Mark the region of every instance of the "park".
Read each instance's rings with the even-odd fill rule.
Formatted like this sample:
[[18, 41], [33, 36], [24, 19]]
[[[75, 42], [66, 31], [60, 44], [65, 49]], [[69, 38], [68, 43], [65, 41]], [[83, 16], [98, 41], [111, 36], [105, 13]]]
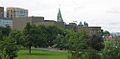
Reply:
[[[100, 35], [98, 34], [89, 36], [87, 30], [84, 29], [80, 31], [79, 32], [74, 29], [68, 29], [62, 28], [55, 26], [48, 26], [40, 25], [38, 26], [28, 23], [27, 24], [23, 31], [11, 30], [9, 26], [5, 28], [4, 27], [2, 28], [1, 26], [0, 35], [0, 54], [0, 59], [119, 59], [120, 55], [120, 38], [119, 36], [114, 38], [114, 40], [109, 40], [108, 38], [104, 38]], [[105, 31], [101, 34], [105, 36], [107, 37], [111, 34], [107, 31]]]

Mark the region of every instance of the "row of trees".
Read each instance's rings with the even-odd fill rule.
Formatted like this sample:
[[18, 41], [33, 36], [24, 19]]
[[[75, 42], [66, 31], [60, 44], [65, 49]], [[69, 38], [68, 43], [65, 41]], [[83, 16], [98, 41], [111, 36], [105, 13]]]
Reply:
[[[70, 46], [69, 51], [69, 52], [71, 55], [70, 54], [69, 59], [119, 59], [120, 57], [120, 37], [114, 38], [111, 40], [103, 40], [102, 36], [98, 36], [94, 35], [90, 37], [90, 35], [89, 37], [85, 31], [81, 31], [83, 32], [71, 32], [73, 33], [69, 34], [68, 38], [69, 42], [69, 48]], [[108, 32], [107, 36], [109, 34]]]
[[[68, 50], [69, 54], [69, 59], [106, 59], [110, 58], [117, 59], [120, 57], [119, 55], [120, 51], [120, 47], [119, 38], [116, 38], [119, 40], [109, 41], [104, 41], [101, 35], [95, 35], [89, 36], [87, 32], [84, 30], [77, 32], [73, 30], [61, 28], [56, 26], [50, 26], [38, 25], [40, 26], [33, 25], [29, 23], [27, 23], [27, 24], [23, 31], [20, 31], [12, 30], [8, 27], [4, 28], [1, 28], [0, 33], [0, 59], [12, 59], [17, 56], [18, 47], [23, 47], [28, 48], [29, 52], [30, 55], [31, 53], [31, 48], [33, 47], [38, 48], [42, 47], [45, 48], [50, 47], [55, 48]], [[109, 34], [109, 32], [104, 32], [106, 33], [102, 33], [105, 35]]]
[[[52, 47], [56, 47], [58, 46], [57, 41], [54, 39], [56, 39], [58, 35], [64, 35], [64, 32], [62, 28], [59, 28], [55, 26], [49, 26], [39, 25], [41, 26], [32, 25], [29, 23], [27, 23], [27, 24], [23, 31], [21, 31], [11, 30], [10, 27], [5, 27], [7, 28], [1, 27], [0, 32], [0, 59], [12, 59], [17, 56], [18, 47], [25, 47], [29, 49], [29, 54], [31, 54], [31, 47], [36, 47], [34, 48], [41, 47], [45, 47], [43, 48]], [[55, 42], [57, 45], [57, 46], [55, 46]]]
[[89, 36], [86, 31], [81, 31], [79, 32], [73, 32], [71, 33], [67, 36], [69, 41], [69, 52], [71, 55], [70, 54], [69, 59], [100, 59], [99, 53], [104, 47], [103, 40], [101, 36], [95, 36], [97, 35]]
[[29, 49], [29, 53], [31, 54], [31, 47], [50, 47], [48, 46], [60, 49], [65, 49], [69, 50], [70, 55], [71, 54], [70, 58], [73, 59], [78, 59], [83, 58], [88, 59], [99, 58], [101, 57], [98, 57], [100, 53], [99, 53], [104, 47], [103, 39], [102, 36], [98, 36], [94, 35], [93, 36], [89, 36], [87, 32], [83, 30], [79, 32], [73, 31], [75, 30], [70, 30], [61, 28], [54, 26], [46, 26], [42, 25], [38, 26], [32, 25], [29, 23], [28, 22], [24, 30], [23, 29], [23, 33], [24, 37], [23, 42], [26, 44], [22, 45]]
[[23, 46], [29, 49], [29, 54], [31, 54], [31, 47], [36, 47], [34, 48], [41, 47], [45, 48], [50, 47], [56, 47], [55, 43], [57, 43], [57, 47], [58, 45], [57, 40], [56, 39], [60, 38], [57, 36], [62, 35], [64, 35], [65, 34], [62, 28], [61, 28], [54, 26], [46, 26], [42, 25], [36, 26], [37, 25], [32, 25], [29, 23], [27, 23], [27, 24], [23, 31], [15, 33], [12, 35], [18, 44], [19, 45]]

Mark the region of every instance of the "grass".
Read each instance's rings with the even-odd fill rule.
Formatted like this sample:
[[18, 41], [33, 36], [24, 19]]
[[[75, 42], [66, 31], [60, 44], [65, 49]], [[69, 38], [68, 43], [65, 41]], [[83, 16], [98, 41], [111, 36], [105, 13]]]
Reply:
[[18, 57], [15, 58], [18, 59], [68, 59], [68, 53], [66, 52], [56, 52], [44, 50], [34, 50], [36, 49], [32, 50], [32, 54], [30, 54], [32, 55], [28, 54], [28, 50], [20, 50], [18, 53]]

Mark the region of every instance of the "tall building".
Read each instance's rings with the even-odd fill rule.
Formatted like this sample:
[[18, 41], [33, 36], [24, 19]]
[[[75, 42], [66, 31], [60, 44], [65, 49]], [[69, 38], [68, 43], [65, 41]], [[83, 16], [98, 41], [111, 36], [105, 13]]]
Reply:
[[0, 17], [4, 17], [4, 7], [0, 7]]
[[63, 20], [60, 8], [59, 9], [57, 16], [57, 22], [63, 22]]
[[12, 18], [13, 20], [13, 18], [22, 17], [28, 17], [28, 10], [27, 9], [19, 8], [12, 7], [8, 7], [7, 10], [7, 16], [8, 18]]

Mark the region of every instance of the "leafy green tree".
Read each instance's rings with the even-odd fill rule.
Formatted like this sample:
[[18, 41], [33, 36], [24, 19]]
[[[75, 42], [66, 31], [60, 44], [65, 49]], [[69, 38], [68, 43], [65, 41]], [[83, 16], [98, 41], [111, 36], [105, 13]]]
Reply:
[[102, 54], [103, 58], [104, 59], [119, 59], [120, 57], [120, 40], [118, 39], [113, 40], [105, 41], [105, 47], [103, 51], [102, 52], [103, 56]]
[[7, 53], [5, 48], [4, 47], [3, 51], [0, 52], [0, 59], [10, 59], [10, 57], [5, 53]]
[[31, 47], [32, 47], [34, 43], [33, 43], [35, 39], [34, 35], [33, 37], [34, 33], [34, 28], [31, 27], [33, 26], [29, 23], [27, 23], [26, 26], [23, 31], [24, 35], [24, 46], [28, 48], [29, 50], [29, 54], [31, 54]]
[[10, 38], [14, 40], [17, 45], [22, 46], [23, 46], [24, 42], [23, 37], [24, 39], [23, 33], [21, 31], [13, 30], [12, 32], [11, 30], [10, 37]]
[[62, 34], [63, 32], [59, 27], [55, 26], [48, 26], [47, 29], [47, 34], [46, 32], [47, 36], [47, 40], [48, 38], [47, 43], [48, 46], [53, 46], [54, 45], [54, 41], [56, 38], [58, 34]]
[[85, 56], [84, 59], [101, 59], [101, 53], [98, 51], [90, 47], [86, 50], [86, 51], [84, 55]]
[[54, 44], [55, 48], [58, 48], [62, 50], [63, 49], [68, 49], [68, 43], [66, 39], [65, 40], [65, 36], [58, 34], [55, 40], [54, 39]]
[[11, 31], [11, 30], [10, 26], [5, 26], [7, 27], [3, 27], [2, 30], [2, 34], [5, 36], [9, 36], [9, 35]]
[[88, 42], [88, 45], [92, 48], [99, 51], [104, 48], [104, 45], [102, 36], [93, 35], [92, 37], [88, 37], [90, 38]]
[[10, 36], [11, 29], [8, 25], [7, 27], [0, 27], [0, 59], [14, 59], [17, 55], [16, 56], [17, 52], [17, 46], [15, 42]]
[[88, 47], [87, 42], [88, 37], [87, 36], [85, 32], [71, 32], [71, 33], [67, 35], [67, 37], [69, 41], [69, 51], [71, 54], [71, 55], [70, 59], [78, 59], [82, 58], [82, 56], [85, 52]]
[[48, 43], [47, 45], [48, 40], [48, 36], [49, 32], [48, 34], [47, 29], [44, 25], [41, 25], [37, 26], [36, 30], [37, 28], [36, 32], [37, 30], [36, 34], [37, 32], [36, 36], [37, 42], [35, 43], [35, 47], [48, 47]]
[[[12, 40], [8, 37], [3, 37], [3, 39], [4, 40], [0, 41], [0, 51], [2, 54], [1, 55], [2, 57], [0, 58], [8, 58], [9, 56], [9, 59], [14, 59], [14, 57], [18, 56], [16, 55], [17, 53], [17, 47], [14, 41]], [[5, 53], [6, 55], [7, 56], [4, 55]]]
[[104, 31], [103, 34], [105, 36], [109, 36], [110, 34], [110, 32], [108, 31]]

